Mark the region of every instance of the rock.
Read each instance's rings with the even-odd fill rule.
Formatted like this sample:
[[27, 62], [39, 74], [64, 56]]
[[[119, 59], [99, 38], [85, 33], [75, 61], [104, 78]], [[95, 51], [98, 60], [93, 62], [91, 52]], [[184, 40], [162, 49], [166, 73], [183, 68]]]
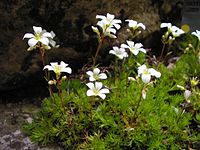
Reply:
[[[1, 0], [0, 3], [1, 12], [0, 25], [0, 45], [1, 49], [0, 54], [0, 99], [12, 99], [18, 97], [38, 95], [47, 91], [45, 87], [46, 82], [43, 80], [42, 67], [38, 53], [34, 52], [27, 52], [26, 49], [28, 48], [26, 40], [22, 40], [23, 35], [28, 32], [32, 32], [32, 25], [44, 27], [48, 31], [53, 30], [56, 34], [56, 40], [62, 47], [58, 49], [49, 51], [47, 55], [49, 56], [49, 61], [58, 61], [63, 60], [71, 66], [75, 74], [77, 69], [82, 67], [95, 52], [97, 40], [95, 35], [91, 29], [91, 25], [96, 25], [97, 21], [95, 17], [98, 13], [104, 15], [108, 12], [114, 14], [118, 18], [123, 20], [128, 19], [133, 19], [146, 24], [147, 30], [138, 38], [142, 40], [145, 47], [158, 47], [160, 42], [159, 25], [161, 20], [168, 21], [172, 18], [176, 21], [182, 16], [176, 15], [170, 15], [175, 13], [176, 7], [180, 10], [181, 6], [179, 2], [170, 0], [165, 1], [145, 0], [117, 0], [110, 0], [109, 2], [106, 0], [99, 1], [93, 0], [92, 1], [86, 0], [70, 0], [66, 1], [58, 0], [41, 0], [37, 1], [33, 0]], [[125, 40], [126, 36], [124, 26], [119, 33], [120, 36], [117, 42], [120, 43]], [[167, 19], [166, 15], [171, 16], [172, 17]], [[101, 56], [104, 53], [100, 53]], [[8, 95], [12, 95], [9, 98]], [[176, 19], [173, 17], [177, 16]]]

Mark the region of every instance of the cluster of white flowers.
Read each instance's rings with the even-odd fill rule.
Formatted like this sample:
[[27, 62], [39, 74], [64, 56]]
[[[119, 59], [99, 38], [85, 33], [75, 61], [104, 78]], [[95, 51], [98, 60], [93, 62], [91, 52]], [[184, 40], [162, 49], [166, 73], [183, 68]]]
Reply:
[[[137, 55], [141, 52], [146, 53], [146, 51], [141, 43], [135, 43], [132, 41], [126, 40], [127, 44], [121, 44], [120, 47], [114, 46], [112, 47], [114, 48], [109, 51], [109, 54], [112, 54], [116, 56], [117, 58], [122, 59], [128, 57], [128, 53], [126, 51], [127, 48], [132, 54]], [[119, 29], [120, 27], [119, 23], [121, 23], [121, 21], [116, 19], [114, 19], [114, 15], [108, 14], [106, 15], [108, 16], [97, 15], [96, 18], [103, 19], [96, 24], [102, 27], [104, 33], [106, 29], [107, 31], [108, 29], [109, 33], [116, 33], [116, 30], [113, 28], [112, 27]], [[149, 69], [145, 66], [147, 65], [143, 65], [138, 68], [138, 76], [141, 76], [143, 82], [145, 83], [149, 83], [151, 79], [151, 76], [154, 76], [158, 78], [161, 76], [161, 73], [152, 68]], [[144, 30], [146, 29], [145, 25], [134, 20], [127, 19], [126, 22], [128, 22], [128, 26], [132, 29], [130, 30], [138, 30], [136, 29], [141, 28]], [[90, 76], [90, 81], [94, 81], [96, 77], [97, 78], [99, 78], [101, 77], [96, 74], [99, 74], [100, 70], [96, 68], [97, 69], [92, 72], [90, 71], [86, 73]], [[169, 31], [173, 33], [171, 34], [178, 36], [178, 34], [180, 31], [175, 27], [174, 26], [170, 28], [170, 25], [167, 24], [169, 28]], [[100, 35], [98, 28], [92, 27], [94, 31]], [[164, 24], [161, 26], [163, 27], [166, 25]], [[132, 77], [128, 77], [131, 78], [132, 80]], [[94, 76], [95, 74], [95, 78]]]
[[[116, 29], [118, 29], [119, 30], [121, 26], [120, 27], [121, 20], [117, 19], [113, 19], [116, 17], [114, 15], [107, 13], [107, 15], [105, 16], [101, 15], [97, 15], [96, 18], [101, 20], [97, 22], [97, 24], [100, 28], [101, 26], [102, 32], [102, 36], [106, 37], [107, 36], [111, 38], [118, 38], [114, 35], [116, 34]], [[93, 31], [95, 32], [99, 35], [101, 35], [100, 32], [97, 27], [92, 26]]]
[[29, 48], [27, 50], [29, 51], [35, 49], [40, 44], [46, 49], [50, 49], [52, 47], [57, 47], [59, 46], [55, 44], [57, 43], [52, 39], [55, 37], [55, 33], [53, 31], [49, 32], [48, 32], [45, 30], [44, 30], [40, 27], [33, 26], [33, 28], [34, 34], [30, 33], [26, 33], [23, 38], [23, 39], [27, 38], [29, 39], [28, 42]]
[[103, 86], [102, 82], [96, 82], [102, 79], [103, 81], [103, 79], [107, 79], [107, 75], [104, 73], [100, 73], [100, 69], [96, 68], [94, 68], [93, 71], [88, 71], [85, 73], [89, 76], [89, 80], [90, 82], [85, 85], [87, 85], [89, 89], [86, 94], [88, 95], [86, 96], [98, 96], [103, 99], [107, 98], [106, 97], [106, 94], [110, 93], [109, 92], [109, 90]]
[[161, 23], [160, 28], [167, 28], [167, 32], [166, 32], [164, 36], [163, 34], [163, 40], [170, 42], [174, 40], [175, 40], [176, 37], [181, 36], [179, 35], [186, 33], [184, 31], [176, 26], [172, 26], [172, 24], [170, 23]]

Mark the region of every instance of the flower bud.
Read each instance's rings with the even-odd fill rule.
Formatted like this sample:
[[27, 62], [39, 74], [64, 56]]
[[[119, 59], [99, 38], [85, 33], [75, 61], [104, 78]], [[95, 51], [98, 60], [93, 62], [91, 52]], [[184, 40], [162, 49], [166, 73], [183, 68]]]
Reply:
[[52, 80], [48, 81], [48, 84], [51, 85], [55, 85], [56, 83], [56, 81], [55, 80]]
[[145, 99], [146, 99], [146, 90], [144, 88], [142, 91], [142, 98]]
[[188, 99], [191, 95], [193, 93], [189, 90], [185, 90], [184, 92], [184, 96], [187, 101]]

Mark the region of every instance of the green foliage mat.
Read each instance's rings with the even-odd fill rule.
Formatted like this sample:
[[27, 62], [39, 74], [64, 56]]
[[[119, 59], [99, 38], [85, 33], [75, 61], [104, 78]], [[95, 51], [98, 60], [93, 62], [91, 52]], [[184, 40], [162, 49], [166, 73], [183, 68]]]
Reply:
[[120, 149], [179, 149], [189, 149], [187, 148], [200, 149], [200, 143], [200, 98], [198, 94], [191, 97], [190, 102], [186, 102], [183, 95], [184, 91], [180, 90], [176, 85], [191, 86], [188, 82], [191, 77], [199, 77], [200, 73], [200, 64], [198, 58], [193, 54], [183, 54], [170, 72], [164, 65], [160, 64], [157, 69], [161, 72], [162, 77], [148, 87], [147, 92], [146, 99], [141, 99], [141, 92], [143, 85], [142, 81], [139, 83], [134, 81], [129, 83], [125, 80], [126, 72], [122, 72], [116, 79], [111, 78], [104, 82], [110, 88], [111, 92], [105, 100], [94, 97], [86, 97], [86, 86], [78, 80], [71, 80], [67, 83], [64, 83], [63, 88], [69, 86], [68, 90], [63, 90], [63, 96], [65, 111], [63, 110], [60, 97], [56, 94], [44, 100], [41, 112], [36, 116], [31, 124], [27, 124], [23, 127], [33, 142], [38, 142], [43, 145], [55, 142], [59, 143], [66, 149], [93, 149], [97, 150]]

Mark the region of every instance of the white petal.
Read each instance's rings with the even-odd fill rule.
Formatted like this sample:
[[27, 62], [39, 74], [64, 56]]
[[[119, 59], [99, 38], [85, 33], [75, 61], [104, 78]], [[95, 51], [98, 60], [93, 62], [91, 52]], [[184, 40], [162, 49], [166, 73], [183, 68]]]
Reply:
[[40, 34], [42, 32], [42, 28], [40, 27], [33, 26], [33, 29], [36, 34]]
[[107, 31], [112, 33], [115, 34], [116, 32], [117, 31], [113, 28], [107, 28]]
[[160, 28], [166, 28], [164, 27], [171, 28], [172, 26], [172, 24], [170, 23], [161, 23]]
[[86, 96], [92, 96], [96, 94], [93, 92], [94, 91], [89, 89], [86, 94], [88, 95]]
[[130, 51], [135, 55], [138, 55], [139, 51], [136, 49]]
[[115, 19], [114, 18], [113, 23], [116, 24], [122, 23], [121, 20], [117, 19]]
[[146, 53], [146, 50], [143, 48], [142, 48], [138, 49], [138, 50], [144, 53]]
[[143, 45], [140, 43], [136, 43], [135, 46], [137, 48], [141, 48]]
[[131, 47], [135, 47], [135, 45], [133, 41], [128, 41], [127, 39], [127, 44]]
[[55, 35], [56, 36], [54, 32], [52, 31], [50, 33], [54, 39]]
[[114, 54], [115, 56], [116, 52], [114, 50], [110, 50], [109, 53], [110, 54]]
[[53, 71], [54, 70], [52, 66], [48, 65], [46, 65], [43, 69], [43, 70], [48, 69], [49, 71]]
[[101, 94], [106, 93], [110, 93], [108, 89], [104, 88], [105, 89], [102, 89], [99, 91]]
[[119, 47], [126, 48], [131, 48], [129, 46], [125, 44], [121, 44], [121, 46]]
[[49, 38], [49, 42], [52, 47], [55, 47], [56, 46], [56, 42], [54, 40], [50, 39]]
[[100, 82], [95, 82], [95, 88], [100, 90], [102, 88], [103, 84]]
[[89, 81], [96, 81], [96, 80], [92, 75], [90, 78], [89, 76]]
[[106, 95], [104, 94], [99, 94], [97, 95], [103, 99], [107, 98], [106, 97]]
[[148, 69], [151, 75], [154, 76], [158, 78], [160, 78], [161, 74], [161, 73], [152, 68], [151, 68], [149, 69]]
[[145, 25], [143, 23], [139, 23], [138, 26], [139, 27], [141, 27], [144, 31], [146, 29]]
[[32, 38], [28, 40], [28, 44], [30, 47], [34, 47], [38, 42], [39, 41], [33, 38]]
[[100, 72], [101, 71], [97, 68], [96, 68], [93, 70], [94, 74], [99, 74]]
[[72, 73], [72, 69], [69, 67], [62, 69], [61, 72], [65, 72], [71, 74]]
[[43, 44], [48, 46], [49, 42], [49, 39], [44, 37], [38, 40]]
[[60, 64], [63, 68], [64, 67], [68, 66], [68, 64], [62, 61], [61, 60]]
[[145, 83], [149, 83], [150, 82], [151, 76], [150, 74], [142, 74], [141, 78], [142, 76], [142, 81]]
[[113, 26], [114, 26], [118, 29], [120, 29], [121, 26], [118, 24], [113, 24]]
[[102, 15], [96, 15], [97, 20], [98, 19], [102, 19], [102, 20], [106, 19], [106, 17]]
[[93, 72], [91, 71], [87, 71], [86, 74], [90, 76], [93, 76]]
[[47, 32], [46, 32], [41, 36], [44, 37], [48, 37], [53, 39], [53, 37], [51, 33]]
[[138, 74], [142, 74], [143, 72], [147, 70], [147, 68], [145, 64], [141, 65], [143, 66], [138, 67]]
[[50, 63], [53, 68], [57, 66], [58, 66], [58, 62], [52, 62]]
[[107, 79], [107, 75], [105, 73], [101, 73], [100, 75], [99, 73], [99, 78], [102, 79]]
[[34, 38], [34, 35], [31, 33], [26, 33], [23, 38], [23, 39], [26, 38]]
[[92, 82], [86, 84], [90, 89], [94, 89], [94, 83], [90, 83]]

